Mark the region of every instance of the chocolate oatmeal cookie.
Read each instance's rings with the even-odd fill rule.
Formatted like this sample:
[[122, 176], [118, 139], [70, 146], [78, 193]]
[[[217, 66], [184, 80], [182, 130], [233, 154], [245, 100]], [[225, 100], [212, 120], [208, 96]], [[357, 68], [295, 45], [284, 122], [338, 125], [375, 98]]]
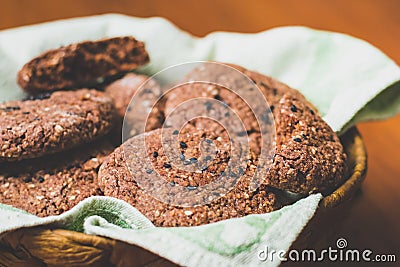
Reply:
[[[218, 135], [214, 132], [196, 128], [188, 124], [180, 132], [173, 129], [156, 130], [131, 138], [112, 153], [102, 165], [99, 172], [99, 182], [105, 195], [122, 199], [133, 205], [157, 226], [195, 226], [256, 213], [265, 213], [280, 208], [283, 204], [267, 185], [263, 184], [255, 190], [250, 190], [250, 186], [254, 172], [257, 168], [254, 161], [246, 159], [244, 167], [239, 164], [228, 165], [231, 159], [234, 163], [236, 157], [232, 154], [235, 149], [241, 153], [240, 147], [231, 142], [225, 131]], [[187, 192], [199, 190], [198, 194], [193, 199], [193, 206], [169, 205], [168, 197], [178, 201], [182, 197], [181, 189]], [[210, 192], [212, 200], [206, 203], [202, 203], [201, 187], [213, 182], [216, 183], [214, 190]], [[231, 187], [231, 191], [221, 194], [226, 187]], [[176, 149], [179, 153], [169, 154], [170, 149]], [[161, 142], [162, 133], [168, 141]], [[155, 179], [153, 175], [160, 175], [161, 179]], [[143, 164], [147, 159], [151, 165]]]
[[346, 177], [347, 171], [347, 157], [343, 150], [343, 147], [338, 137], [327, 124], [305, 102], [286, 94], [281, 99], [274, 114], [276, 127], [276, 149], [274, 159], [274, 164], [269, 171], [269, 184], [278, 188], [304, 194], [315, 192], [323, 192], [327, 193], [335, 189]]
[[25, 160], [21, 162], [4, 163], [0, 163], [0, 203], [11, 205], [41, 217], [53, 215], [58, 215], [70, 209], [84, 199], [91, 196], [98, 195], [103, 195], [97, 183], [97, 175], [98, 169], [105, 156], [109, 154], [114, 148], [106, 139], [102, 139], [90, 144], [64, 152], [42, 158]]
[[18, 74], [17, 81], [22, 88], [29, 93], [34, 94], [45, 91], [80, 88], [93, 86], [101, 80], [123, 73], [127, 72], [148, 63], [149, 57], [143, 43], [130, 36], [118, 37], [94, 41], [89, 41], [73, 44], [45, 52], [24, 65]]
[[68, 149], [90, 141], [105, 134], [111, 129], [115, 111], [111, 99], [103, 93], [95, 90], [82, 89], [77, 91], [61, 91], [46, 95], [34, 100], [18, 101], [7, 102], [0, 104], [0, 162], [9, 161], [16, 161], [29, 158], [34, 158]]
[[[212, 81], [218, 84], [202, 83], [190, 83], [182, 85], [167, 95], [165, 110], [166, 116], [185, 101], [203, 96], [221, 101], [234, 110], [242, 121], [246, 129], [253, 152], [259, 155], [261, 135], [259, 125], [252, 111], [246, 102], [237, 95], [223, 86], [241, 88], [244, 95], [246, 91], [257, 90], [256, 84], [268, 102], [274, 118], [277, 145], [274, 158], [275, 162], [267, 177], [270, 184], [280, 189], [287, 190], [297, 193], [308, 194], [312, 192], [322, 192], [326, 193], [337, 187], [346, 177], [347, 170], [346, 165], [346, 156], [338, 137], [317, 113], [316, 109], [310, 104], [300, 92], [274, 79], [232, 64], [228, 65], [245, 74], [253, 82], [254, 86], [247, 88], [248, 82], [240, 76], [227, 75], [221, 65], [205, 63], [196, 68], [186, 76], [184, 81]], [[196, 120], [196, 126], [213, 130], [215, 123], [206, 119]], [[314, 136], [303, 142], [302, 133]], [[283, 156], [288, 153], [295, 154], [302, 158], [294, 158]], [[185, 116], [188, 112], [184, 110], [180, 116]], [[293, 124], [296, 124], [296, 131], [293, 133]]]

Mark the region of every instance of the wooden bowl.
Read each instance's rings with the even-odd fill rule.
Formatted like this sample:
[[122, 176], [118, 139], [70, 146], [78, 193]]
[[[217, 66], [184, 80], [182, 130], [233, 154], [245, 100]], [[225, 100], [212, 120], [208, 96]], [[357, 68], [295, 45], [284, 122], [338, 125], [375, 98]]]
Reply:
[[[119, 241], [98, 236], [88, 235], [82, 233], [59, 229], [51, 229], [47, 227], [37, 227], [26, 229], [20, 229], [4, 235], [0, 241], [0, 266], [107, 266], [176, 266], [167, 260], [142, 248]], [[319, 236], [321, 218], [335, 210], [340, 210], [344, 205], [356, 192], [365, 178], [367, 167], [367, 153], [362, 139], [357, 129], [353, 127], [344, 134], [341, 139], [348, 157], [352, 172], [349, 178], [331, 194], [323, 198], [315, 215], [291, 247], [305, 247]]]

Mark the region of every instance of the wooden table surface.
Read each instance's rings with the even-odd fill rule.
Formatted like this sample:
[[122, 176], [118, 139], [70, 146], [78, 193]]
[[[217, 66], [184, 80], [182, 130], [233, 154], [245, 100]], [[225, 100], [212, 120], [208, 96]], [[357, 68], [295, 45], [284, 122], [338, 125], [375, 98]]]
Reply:
[[[283, 25], [303, 25], [315, 28], [346, 33], [368, 41], [382, 50], [398, 64], [400, 63], [400, 0], [345, 0], [325, 1], [319, 0], [247, 1], [159, 1], [153, 0], [141, 1], [137, 0], [105, 1], [86, 0], [52, 1], [1, 0], [0, 13], [0, 30], [12, 27], [69, 17], [115, 12], [142, 17], [155, 16], [162, 16], [169, 19], [181, 28], [195, 35], [202, 36], [213, 31], [256, 32]], [[399, 207], [400, 193], [400, 150], [400, 116], [381, 122], [361, 123], [359, 128], [364, 139], [369, 153], [369, 170], [361, 192], [353, 201], [350, 215], [336, 218], [342, 223], [335, 238], [344, 237], [352, 248], [369, 248], [378, 253], [396, 253], [398, 262], [400, 257], [400, 211]]]

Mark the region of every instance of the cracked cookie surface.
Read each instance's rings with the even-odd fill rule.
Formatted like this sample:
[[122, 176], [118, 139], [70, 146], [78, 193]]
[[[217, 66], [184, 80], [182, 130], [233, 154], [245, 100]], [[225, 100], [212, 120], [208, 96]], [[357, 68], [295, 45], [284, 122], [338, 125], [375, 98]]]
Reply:
[[45, 91], [50, 91], [66, 89], [72, 89], [95, 86], [99, 80], [107, 79], [113, 76], [122, 74], [137, 68], [149, 62], [149, 57], [143, 42], [141, 42], [130, 36], [125, 37], [118, 37], [93, 41], [87, 41], [69, 45], [56, 49], [50, 50], [42, 54], [25, 64], [19, 72], [17, 78], [19, 85], [26, 91], [32, 94], [36, 94]]
[[[247, 86], [242, 93], [253, 90], [258, 87], [266, 99], [272, 112], [275, 125], [276, 143], [274, 162], [266, 179], [267, 183], [277, 188], [303, 194], [318, 192], [328, 193], [334, 189], [347, 177], [347, 158], [339, 139], [330, 127], [325, 123], [316, 110], [305, 98], [300, 92], [272, 78], [233, 64], [226, 64], [247, 76], [247, 79], [240, 76], [226, 74], [225, 69], [218, 64], [205, 63], [197, 67], [185, 77], [184, 81], [212, 81], [225, 86], [206, 83], [189, 83], [177, 88], [168, 95], [165, 106], [166, 116], [182, 103], [190, 99], [205, 97], [221, 101], [234, 110], [242, 121], [248, 134], [251, 148], [256, 154], [260, 154], [260, 145], [261, 135], [259, 125], [252, 111], [245, 101], [239, 96], [223, 86], [241, 88]], [[194, 124], [199, 127], [210, 129], [218, 128], [217, 124], [207, 118], [188, 123]], [[181, 116], [185, 116], [188, 112], [184, 109]], [[291, 158], [294, 154], [299, 155], [298, 159]], [[248, 87], [249, 80], [253, 82], [253, 86]]]

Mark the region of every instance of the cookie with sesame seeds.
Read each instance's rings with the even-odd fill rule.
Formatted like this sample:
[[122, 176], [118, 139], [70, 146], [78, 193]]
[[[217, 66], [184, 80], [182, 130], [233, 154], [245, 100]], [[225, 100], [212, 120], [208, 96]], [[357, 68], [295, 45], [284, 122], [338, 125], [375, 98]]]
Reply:
[[347, 158], [342, 145], [338, 137], [328, 124], [303, 101], [286, 94], [281, 99], [278, 104], [274, 113], [276, 128], [276, 149], [274, 159], [274, 163], [269, 171], [269, 184], [275, 187], [297, 193], [308, 194], [314, 192], [318, 192], [329, 193], [344, 181], [348, 172]]
[[[267, 178], [270, 185], [283, 190], [288, 190], [296, 193], [307, 194], [314, 192], [328, 193], [334, 189], [346, 178], [347, 170], [346, 156], [338, 137], [319, 115], [317, 111], [299, 91], [291, 88], [287, 85], [272, 78], [233, 64], [226, 64], [244, 74], [253, 82], [254, 86], [243, 88], [247, 90], [255, 90], [257, 86], [267, 100], [273, 115], [275, 127], [277, 145], [274, 158], [274, 163]], [[235, 110], [243, 122], [248, 134], [251, 148], [258, 155], [261, 151], [261, 135], [259, 126], [251, 109], [243, 99], [226, 88], [214, 84], [217, 93], [207, 97], [221, 100], [228, 106]], [[238, 88], [249, 85], [240, 76], [228, 75], [225, 68], [221, 68], [221, 64], [213, 64], [205, 63], [197, 67], [185, 77], [186, 81], [210, 81]], [[179, 90], [174, 97], [166, 99], [166, 116], [183, 102], [197, 97], [205, 91], [213, 91], [201, 83], [194, 83], [198, 86], [197, 90], [187, 90], [181, 101]], [[204, 119], [196, 122], [198, 126], [211, 128], [215, 124], [209, 120]], [[292, 154], [294, 149], [301, 157], [295, 160], [281, 155]], [[303, 132], [308, 134], [314, 128], [313, 139], [304, 140]], [[183, 110], [181, 116], [185, 116], [190, 112]], [[292, 132], [294, 123], [296, 126], [296, 133]]]
[[[170, 128], [154, 130], [131, 138], [113, 152], [101, 166], [99, 172], [99, 180], [100, 186], [106, 196], [112, 196], [126, 201], [135, 207], [153, 222], [157, 226], [192, 226], [205, 224], [231, 218], [240, 217], [250, 214], [266, 213], [280, 208], [285, 202], [264, 184], [252, 190], [250, 186], [254, 173], [257, 168], [256, 163], [248, 159], [244, 166], [237, 167], [234, 156], [232, 151], [241, 151], [238, 146], [223, 130], [216, 132], [197, 128], [188, 124], [179, 131]], [[180, 200], [186, 192], [194, 192], [199, 190], [192, 199], [194, 205], [180, 205], [175, 202]], [[212, 198], [206, 203], [201, 203], [204, 198], [201, 189], [211, 183], [216, 183], [214, 190], [208, 192]], [[179, 153], [169, 154], [172, 147]], [[231, 177], [236, 177], [235, 184], [232, 185]], [[224, 194], [220, 192], [230, 187]], [[206, 153], [211, 145], [210, 154]], [[166, 136], [166, 140], [162, 140], [162, 136]], [[159, 175], [159, 179], [152, 175]], [[144, 163], [148, 160], [149, 164]]]
[[98, 195], [103, 195], [98, 185], [97, 179], [98, 168], [105, 158], [114, 148], [107, 138], [103, 138], [93, 143], [87, 144], [71, 150], [40, 158], [26, 160], [18, 162], [14, 162], [0, 163], [0, 203], [7, 204], [26, 211], [41, 217], [54, 215], [58, 215], [70, 209], [87, 197]]
[[131, 36], [117, 37], [93, 41], [87, 41], [69, 45], [56, 49], [50, 50], [42, 54], [25, 64], [19, 72], [17, 78], [19, 85], [26, 91], [32, 94], [48, 91], [89, 87], [96, 85], [101, 80], [106, 80], [137, 68], [149, 62], [149, 57], [144, 44]]
[[86, 143], [106, 134], [112, 128], [115, 115], [114, 107], [111, 99], [103, 93], [95, 90], [82, 89], [75, 91], [59, 91], [54, 93], [39, 97], [39, 99], [30, 99], [23, 101], [11, 101], [0, 104], [0, 162], [13, 161], [17, 161], [30, 158], [36, 158], [44, 155], [66, 150], [84, 143]]

